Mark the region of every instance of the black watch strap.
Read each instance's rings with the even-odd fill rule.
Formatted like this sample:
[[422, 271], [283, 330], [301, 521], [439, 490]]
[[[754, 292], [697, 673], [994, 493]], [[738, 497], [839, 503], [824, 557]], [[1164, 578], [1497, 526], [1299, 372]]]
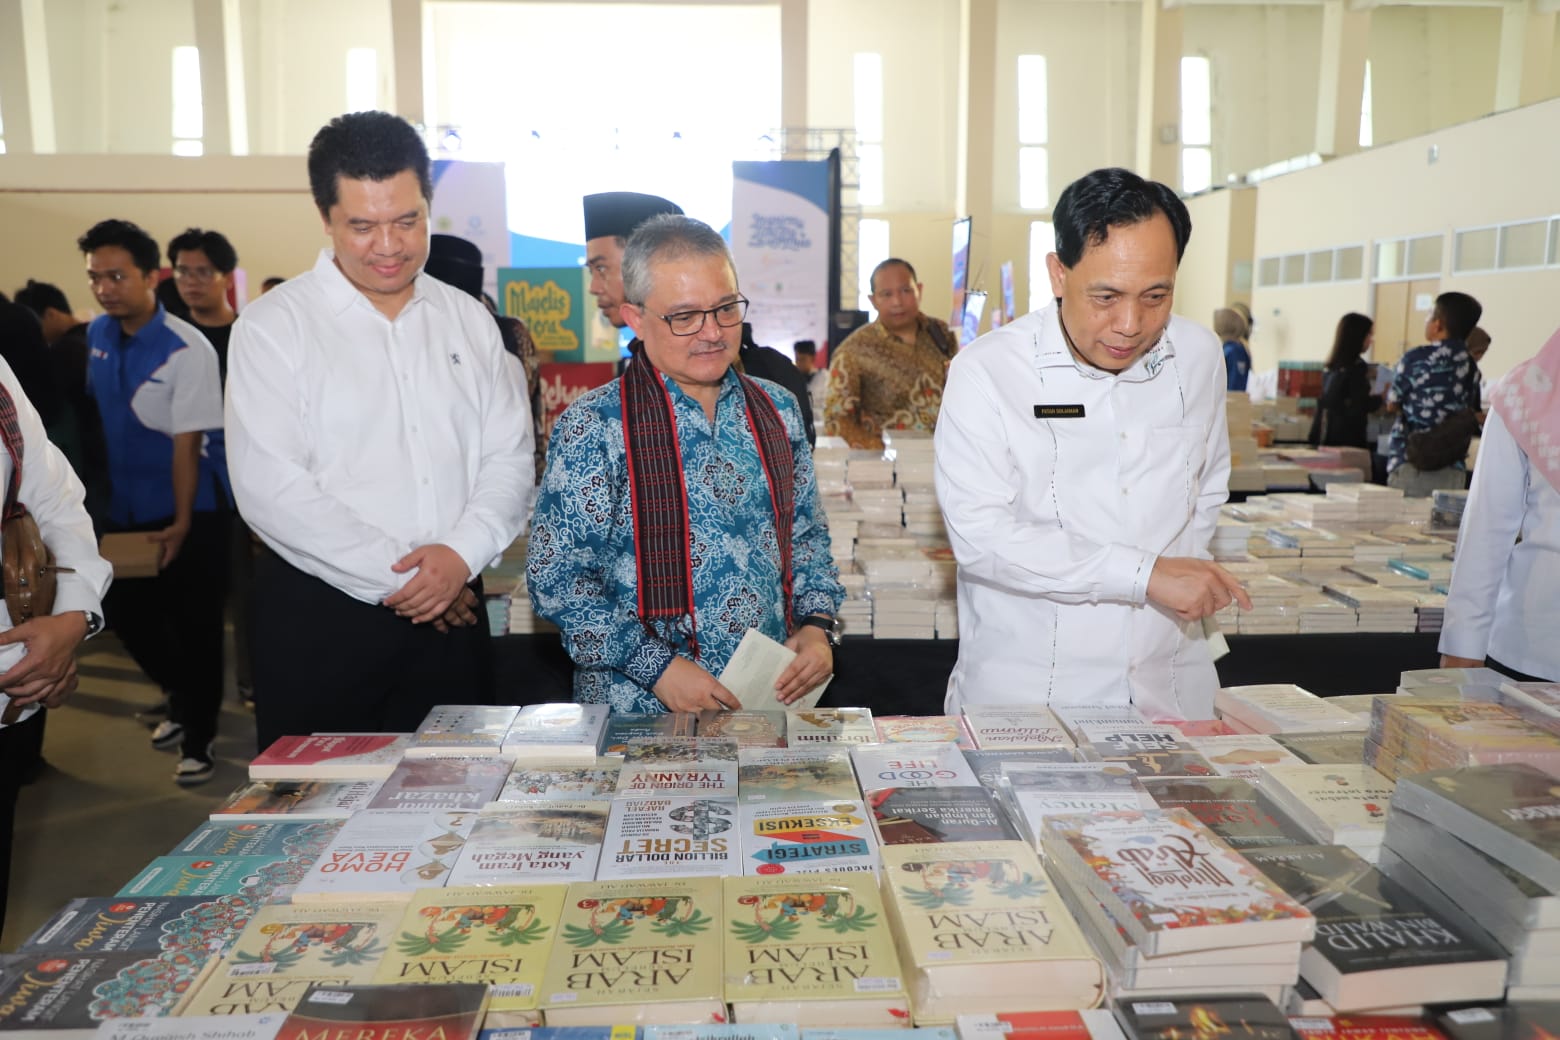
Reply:
[[832, 646], [838, 646], [841, 638], [839, 624], [837, 618], [814, 615], [810, 615], [803, 618], [798, 622], [798, 626], [807, 626], [819, 628], [825, 632]]

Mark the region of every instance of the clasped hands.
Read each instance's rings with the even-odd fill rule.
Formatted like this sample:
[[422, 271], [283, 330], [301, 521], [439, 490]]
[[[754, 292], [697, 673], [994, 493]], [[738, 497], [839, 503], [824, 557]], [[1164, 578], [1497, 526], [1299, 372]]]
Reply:
[[384, 600], [383, 604], [414, 624], [430, 624], [441, 633], [453, 628], [470, 626], [477, 622], [478, 599], [468, 584], [470, 571], [465, 562], [453, 549], [440, 543], [415, 548], [391, 567], [394, 573], [403, 574], [415, 569], [417, 573], [399, 590]]

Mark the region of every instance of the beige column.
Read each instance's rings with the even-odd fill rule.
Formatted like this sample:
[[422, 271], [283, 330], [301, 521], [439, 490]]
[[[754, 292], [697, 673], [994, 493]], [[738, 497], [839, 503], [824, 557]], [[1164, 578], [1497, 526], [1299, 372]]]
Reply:
[[1540, 10], [1529, 0], [1510, 0], [1503, 4], [1494, 109], [1500, 112], [1547, 98], [1555, 36], [1555, 12], [1549, 5]]
[[0, 115], [4, 119], [6, 151], [17, 154], [56, 152], [55, 130], [49, 59], [43, 0], [0, 0], [0, 107]]
[[1325, 0], [1322, 6], [1323, 15], [1321, 57], [1318, 79], [1315, 152], [1328, 158], [1351, 154], [1358, 150], [1365, 67], [1369, 52], [1370, 12], [1352, 10], [1346, 0]]
[[390, 0], [391, 8], [394, 84], [393, 111], [415, 125], [426, 125], [423, 57], [424, 39], [423, 0]]
[[781, 80], [781, 127], [785, 134], [785, 159], [805, 159], [805, 128], [809, 126], [808, 113], [808, 32], [809, 0], [780, 0]]
[[956, 215], [974, 217], [977, 235], [986, 235], [990, 232], [994, 201], [995, 119], [997, 32], [997, 0], [961, 0], [955, 196]]
[[1139, 75], [1135, 168], [1141, 176], [1179, 188], [1181, 183], [1180, 168], [1180, 64], [1182, 45], [1182, 15], [1178, 8], [1166, 9], [1159, 0], [1142, 0], [1140, 34]]
[[203, 125], [202, 132], [204, 155], [248, 154], [247, 107], [245, 103], [241, 18], [237, 0], [194, 0], [193, 7], [196, 45], [199, 55]]

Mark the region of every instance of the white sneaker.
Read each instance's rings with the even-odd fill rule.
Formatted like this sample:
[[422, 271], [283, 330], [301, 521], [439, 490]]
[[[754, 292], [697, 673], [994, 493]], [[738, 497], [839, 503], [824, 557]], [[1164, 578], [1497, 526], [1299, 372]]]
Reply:
[[173, 777], [176, 783], [182, 786], [196, 786], [208, 782], [214, 776], [214, 763], [210, 758], [202, 759], [190, 757], [184, 757], [177, 765]]
[[164, 720], [158, 724], [152, 732], [150, 740], [153, 747], [160, 750], [166, 750], [175, 747], [182, 741], [184, 734], [184, 726], [169, 720]]

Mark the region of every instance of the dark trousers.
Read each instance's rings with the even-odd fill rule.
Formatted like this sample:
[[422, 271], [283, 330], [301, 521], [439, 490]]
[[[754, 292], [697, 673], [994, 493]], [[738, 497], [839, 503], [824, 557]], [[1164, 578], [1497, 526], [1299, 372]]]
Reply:
[[[115, 581], [104, 602], [105, 619], [148, 679], [169, 691], [170, 720], [184, 727], [182, 754], [187, 757], [205, 758], [216, 735], [224, 684], [223, 611], [228, 581], [230, 512], [195, 512], [189, 533], [175, 559], [157, 576]], [[155, 531], [167, 526], [167, 521], [115, 530]]]
[[[267, 549], [257, 561], [251, 622], [251, 647], [255, 688], [257, 744], [262, 751], [281, 736], [326, 732], [412, 732], [434, 706], [442, 704], [492, 704], [494, 698], [491, 636], [480, 608], [477, 624], [440, 633], [430, 624], [414, 625], [384, 606], [357, 601], [324, 581], [305, 574]], [[480, 580], [473, 586], [481, 596]]]
[[3, 931], [8, 890], [15, 819], [15, 808], [19, 790], [32, 763], [40, 753], [45, 712], [40, 710], [24, 722], [0, 728], [0, 931]]
[[242, 520], [235, 516], [233, 520], [230, 541], [230, 576], [228, 606], [233, 625], [234, 647], [234, 669], [236, 685], [241, 690], [253, 688], [252, 661], [249, 642], [251, 628], [249, 614], [252, 602], [255, 561], [258, 548], [252, 532]]
[[1521, 672], [1504, 664], [1489, 656], [1485, 662], [1487, 666], [1503, 674], [1515, 682], [1524, 683], [1535, 683], [1557, 681]]

